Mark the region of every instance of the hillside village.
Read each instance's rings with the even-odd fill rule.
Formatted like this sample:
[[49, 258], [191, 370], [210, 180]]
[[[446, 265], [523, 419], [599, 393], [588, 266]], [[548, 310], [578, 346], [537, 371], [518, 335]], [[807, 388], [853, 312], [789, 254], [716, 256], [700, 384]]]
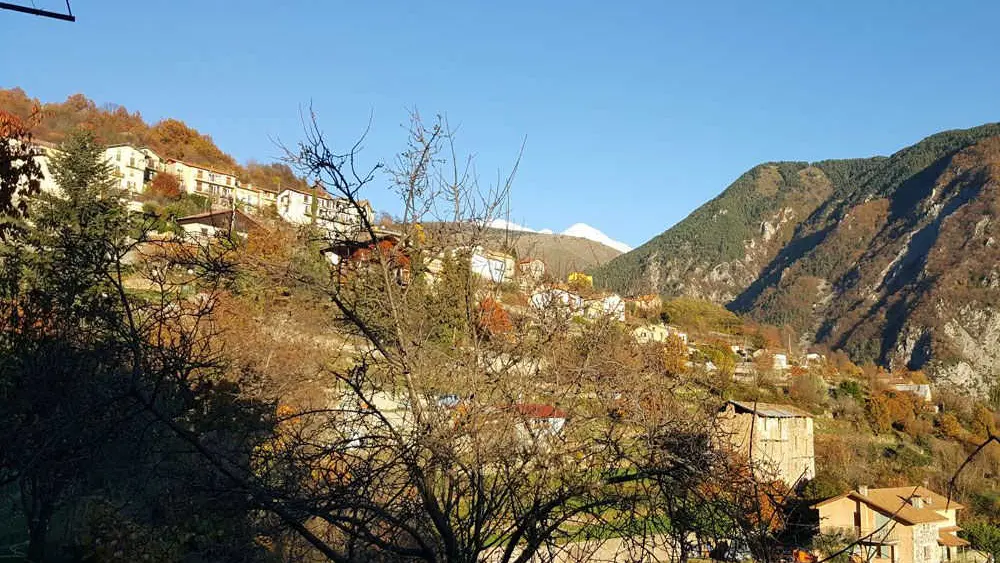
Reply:
[[[784, 328], [750, 321], [708, 301], [650, 293], [620, 294], [598, 286], [588, 270], [556, 275], [541, 257], [520, 254], [502, 240], [464, 236], [448, 241], [433, 227], [379, 218], [369, 202], [331, 193], [321, 181], [284, 188], [252, 183], [234, 172], [161, 155], [149, 148], [125, 143], [104, 146], [100, 154], [129, 213], [155, 220], [155, 240], [205, 250], [259, 245], [261, 240], [290, 241], [303, 233], [322, 257], [323, 275], [360, 296], [386, 271], [388, 283], [375, 297], [377, 309], [388, 296], [427, 291], [430, 300], [411, 311], [418, 319], [432, 317], [468, 288], [470, 314], [445, 322], [471, 329], [472, 339], [430, 332], [448, 354], [474, 350], [481, 339], [488, 351], [471, 363], [473, 373], [503, 372], [529, 382], [505, 397], [472, 390], [458, 379], [435, 382], [419, 394], [390, 386], [352, 394], [314, 379], [296, 392], [308, 398], [298, 405], [287, 399], [279, 409], [328, 409], [356, 414], [339, 420], [337, 435], [348, 452], [361, 452], [388, 433], [407, 445], [422, 432], [421, 411], [430, 410], [451, 430], [467, 425], [488, 428], [504, 449], [547, 456], [563, 451], [580, 457], [596, 442], [594, 427], [663, 410], [655, 401], [672, 400], [671, 414], [690, 402], [712, 411], [711, 444], [728, 459], [744, 463], [753, 484], [785, 500], [797, 522], [768, 532], [781, 536], [782, 552], [775, 557], [807, 563], [824, 560], [843, 548], [852, 558], [887, 563], [987, 562], [992, 556], [986, 543], [962, 531], [965, 521], [977, 523], [1000, 506], [1000, 495], [989, 480], [998, 474], [995, 450], [971, 464], [976, 477], [961, 482], [962, 504], [954, 498], [950, 480], [957, 459], [997, 431], [997, 414], [946, 387], [934, 386], [921, 371], [857, 366], [841, 351], [803, 345]], [[564, 360], [559, 354], [595, 353], [611, 363], [599, 369], [615, 375], [633, 361], [657, 377], [624, 384], [599, 379], [589, 387], [564, 387], [547, 379]], [[693, 556], [715, 559], [749, 559], [753, 547], [742, 537], [704, 538], [694, 533], [665, 543], [658, 527], [653, 549], [668, 560], [686, 543]], [[270, 340], [255, 353], [307, 354], [300, 334], [316, 329], [297, 319], [283, 322], [284, 339]], [[590, 560], [620, 560], [626, 534], [583, 520], [597, 544]], [[41, 193], [57, 197], [64, 195], [51, 170], [60, 145], [35, 140], [35, 160], [42, 172]], [[369, 353], [356, 335], [337, 329], [315, 337], [320, 349], [347, 350], [348, 364]], [[298, 296], [285, 287], [262, 298], [264, 310], [279, 318]], [[517, 346], [549, 333], [540, 350], [523, 355]], [[252, 258], [264, 262], [289, 250], [278, 243]], [[147, 291], [153, 286], [128, 279], [129, 289]], [[728, 494], [740, 494], [738, 470]], [[457, 438], [458, 458], [471, 447]], [[231, 345], [231, 336], [214, 337]], [[498, 422], [512, 416], [509, 428]], [[728, 541], [730, 552], [717, 552]], [[572, 351], [558, 350], [557, 340]]]
[[[552, 278], [543, 260], [479, 246], [443, 248], [420, 273], [427, 284], [439, 283], [445, 259], [468, 264], [469, 272], [478, 278], [480, 307], [493, 309], [489, 329], [499, 333], [509, 329], [512, 317], [536, 318], [539, 322], [555, 317], [580, 323], [613, 323], [625, 329], [638, 346], [665, 347], [686, 369], [725, 375], [738, 385], [755, 388], [765, 380], [778, 391], [793, 389], [798, 380], [823, 371], [821, 393], [836, 393], [835, 381], [843, 378], [823, 353], [798, 351], [750, 338], [730, 320], [729, 327], [682, 327], [670, 322], [671, 303], [654, 294], [624, 297], [594, 288], [592, 277], [584, 272], [571, 272], [564, 281]], [[150, 149], [124, 144], [105, 147], [103, 155], [133, 213], [149, 212], [143, 196], [158, 175], [174, 175], [184, 195], [204, 198], [206, 211], [171, 219], [183, 235], [204, 242], [246, 236], [275, 216], [289, 224], [316, 228], [334, 243], [324, 252], [331, 265], [345, 272], [367, 267], [376, 249], [403, 254], [397, 265], [399, 284], [415, 283], [403, 235], [390, 224], [375, 226], [374, 211], [366, 201], [354, 202], [328, 194], [319, 183], [311, 190], [258, 188], [229, 173], [175, 159], [163, 159]], [[955, 514], [964, 506], [926, 488], [915, 485], [891, 488], [858, 487], [811, 506], [818, 514], [819, 533], [840, 536], [858, 542], [857, 550], [869, 560], [897, 563], [936, 563], [948, 561], [983, 561], [988, 556], [969, 549], [969, 542], [955, 535], [960, 529]], [[794, 492], [813, 481], [824, 466], [815, 456], [814, 404], [777, 404], [748, 399], [725, 401], [719, 412], [719, 444], [748, 459], [758, 479], [775, 480]], [[523, 433], [558, 438], [573, 421], [557, 404], [515, 403], [512, 407], [525, 419]], [[889, 392], [905, 393], [936, 410], [932, 386], [922, 380], [884, 374], [874, 384]], [[412, 414], [404, 398], [382, 393], [373, 400], [400, 431], [412, 431]], [[46, 175], [41, 190], [57, 195], [60, 189], [48, 173], [50, 156], [58, 147], [41, 142], [38, 161]], [[449, 409], [461, 408], [465, 398], [445, 392], [437, 401]], [[352, 442], [358, 447], [366, 437], [366, 430], [358, 428]], [[815, 556], [804, 550], [796, 556], [815, 561]]]

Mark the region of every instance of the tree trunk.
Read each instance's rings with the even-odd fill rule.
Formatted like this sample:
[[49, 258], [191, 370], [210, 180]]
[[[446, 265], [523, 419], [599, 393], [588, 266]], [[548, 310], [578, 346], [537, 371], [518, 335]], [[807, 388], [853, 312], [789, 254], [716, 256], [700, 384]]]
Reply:
[[52, 515], [54, 510], [54, 503], [46, 500], [46, 495], [41, 491], [37, 478], [29, 478], [21, 483], [21, 490], [22, 504], [27, 522], [29, 541], [26, 560], [32, 563], [39, 563], [44, 561], [47, 538]]
[[30, 518], [28, 523], [29, 533], [29, 542], [26, 560], [33, 563], [40, 563], [44, 561], [47, 536], [49, 526], [51, 518], [51, 510], [47, 507], [42, 507], [37, 516]]

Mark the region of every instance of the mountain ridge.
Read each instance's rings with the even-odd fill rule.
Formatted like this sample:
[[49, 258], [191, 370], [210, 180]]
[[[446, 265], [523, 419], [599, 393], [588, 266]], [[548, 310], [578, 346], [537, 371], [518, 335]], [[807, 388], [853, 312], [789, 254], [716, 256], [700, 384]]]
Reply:
[[886, 157], [800, 162], [769, 162], [753, 167], [718, 195], [674, 226], [635, 249], [594, 270], [596, 283], [629, 294], [652, 292], [709, 299], [762, 322], [791, 326], [805, 343], [846, 350], [855, 361], [927, 369], [981, 394], [995, 387], [1000, 373], [993, 365], [1000, 362], [1000, 273], [991, 267], [1000, 257], [992, 252], [1000, 233], [1000, 198], [994, 188], [1000, 184], [1000, 124], [992, 123], [969, 129], [942, 131]]

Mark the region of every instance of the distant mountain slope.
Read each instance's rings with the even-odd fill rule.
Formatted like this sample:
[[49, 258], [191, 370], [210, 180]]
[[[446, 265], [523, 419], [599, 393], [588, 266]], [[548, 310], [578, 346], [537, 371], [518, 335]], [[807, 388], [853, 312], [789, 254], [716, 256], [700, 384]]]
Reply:
[[642, 246], [595, 270], [596, 282], [629, 293], [649, 291], [706, 297], [766, 322], [793, 326], [805, 339], [847, 350], [855, 360], [927, 368], [947, 379], [981, 392], [995, 385], [1000, 372], [1000, 137], [1000, 124], [990, 124], [971, 129], [942, 132], [887, 157], [807, 163], [767, 163], [750, 170], [719, 195], [672, 228]]
[[587, 270], [600, 266], [621, 255], [621, 251], [606, 245], [584, 238], [554, 234], [520, 231], [507, 231], [496, 229], [490, 229], [489, 236], [498, 243], [507, 238], [519, 258], [536, 257], [546, 262], [548, 273], [559, 279], [564, 279], [569, 272]]
[[615, 240], [596, 228], [584, 223], [575, 223], [561, 233], [562, 235], [581, 238], [593, 241], [615, 249], [621, 252], [628, 252], [633, 249], [625, 243]]

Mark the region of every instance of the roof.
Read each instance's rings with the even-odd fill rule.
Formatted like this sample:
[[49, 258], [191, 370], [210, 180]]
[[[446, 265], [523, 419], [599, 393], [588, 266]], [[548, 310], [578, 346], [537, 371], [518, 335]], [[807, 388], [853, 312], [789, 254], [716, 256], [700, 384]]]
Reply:
[[[347, 201], [346, 199], [337, 197], [331, 194], [322, 187], [319, 186], [313, 189], [303, 189], [288, 187], [282, 188], [279, 194], [287, 191], [318, 197], [316, 198], [325, 199], [333, 201]], [[367, 200], [357, 200], [357, 206], [364, 208], [371, 208], [371, 203]]]
[[869, 494], [874, 493], [893, 495], [901, 499], [905, 499], [911, 496], [918, 496], [924, 499], [927, 506], [936, 510], [942, 510], [946, 508], [960, 510], [966, 507], [953, 499], [950, 499], [946, 496], [921, 486], [917, 486], [915, 490], [913, 486], [906, 486], [902, 487], [886, 488], [869, 489]]
[[[948, 519], [937, 511], [941, 510], [965, 508], [960, 504], [953, 501], [949, 502], [947, 497], [921, 486], [907, 486], [903, 487], [869, 489], [865, 495], [853, 490], [813, 505], [812, 508], [816, 509], [836, 501], [847, 498], [864, 503], [877, 510], [907, 525], [923, 523], [946, 521]], [[923, 498], [924, 504], [922, 508], [917, 508], [912, 505], [910, 500], [915, 497]]]
[[517, 412], [528, 418], [548, 419], [551, 418], [566, 418], [566, 413], [554, 406], [541, 404], [516, 404], [512, 406]]
[[235, 215], [236, 230], [241, 231], [246, 231], [252, 229], [260, 228], [262, 226], [256, 220], [238, 209], [217, 208], [207, 212], [188, 216], [176, 219], [176, 223], [180, 225], [196, 223], [218, 227], [227, 227], [231, 218]]
[[971, 544], [967, 540], [960, 538], [951, 533], [939, 530], [938, 539], [938, 544], [944, 546], [959, 547], [968, 546]]
[[193, 163], [179, 159], [173, 158], [166, 158], [165, 160], [168, 162], [177, 162], [183, 164], [187, 166], [225, 175], [236, 177], [235, 172], [231, 171], [224, 171], [219, 169], [204, 165], [198, 164]]
[[32, 139], [32, 143], [39, 146], [49, 148], [58, 148], [58, 144], [53, 142], [37, 139]]
[[769, 403], [740, 401], [730, 400], [726, 404], [732, 404], [738, 412], [753, 413], [766, 418], [798, 418], [805, 417], [812, 418], [811, 414], [799, 408], [789, 405], [782, 405]]

